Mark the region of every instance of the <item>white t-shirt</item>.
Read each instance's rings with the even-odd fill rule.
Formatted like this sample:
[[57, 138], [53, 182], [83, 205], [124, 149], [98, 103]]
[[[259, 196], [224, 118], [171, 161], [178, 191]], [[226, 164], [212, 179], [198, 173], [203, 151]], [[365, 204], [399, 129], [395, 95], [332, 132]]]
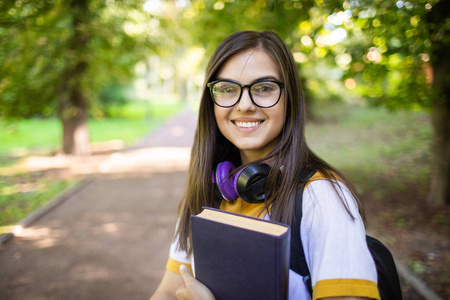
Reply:
[[[354, 219], [349, 214], [329, 181], [322, 179], [313, 179], [304, 189], [301, 228], [302, 241], [305, 257], [312, 277], [313, 299], [342, 296], [365, 297], [373, 299], [380, 299], [377, 284], [377, 274], [375, 264], [367, 246], [365, 238], [365, 229], [355, 201], [346, 187], [341, 184], [334, 184], [337, 190], [345, 200], [347, 207]], [[223, 201], [220, 208], [227, 211], [265, 219], [269, 219], [269, 215], [264, 209], [264, 203], [251, 204], [239, 199], [232, 202]], [[289, 299], [311, 299], [301, 276], [290, 269], [289, 274]], [[179, 240], [175, 239], [171, 246], [167, 269], [179, 274], [179, 264], [185, 264], [191, 267], [193, 263], [192, 258], [187, 258], [186, 252], [177, 250]]]

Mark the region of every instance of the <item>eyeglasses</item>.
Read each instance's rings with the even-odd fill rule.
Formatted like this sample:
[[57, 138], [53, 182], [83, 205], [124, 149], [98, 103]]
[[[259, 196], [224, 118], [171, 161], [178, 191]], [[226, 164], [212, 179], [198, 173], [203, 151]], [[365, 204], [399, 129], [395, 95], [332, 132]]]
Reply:
[[248, 85], [245, 85], [232, 80], [219, 80], [208, 83], [207, 86], [210, 90], [211, 97], [215, 104], [221, 107], [227, 108], [235, 105], [240, 101], [244, 88], [248, 88], [251, 101], [257, 106], [263, 108], [269, 108], [275, 106], [281, 98], [281, 94], [284, 87], [283, 83], [278, 81], [267, 79], [260, 79]]

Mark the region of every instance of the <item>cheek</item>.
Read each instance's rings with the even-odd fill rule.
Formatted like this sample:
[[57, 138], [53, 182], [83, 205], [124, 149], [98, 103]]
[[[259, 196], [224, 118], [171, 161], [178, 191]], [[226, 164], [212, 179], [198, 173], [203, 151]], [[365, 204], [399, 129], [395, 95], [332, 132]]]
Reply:
[[281, 130], [280, 131], [281, 133], [282, 128], [283, 128], [286, 121], [286, 114], [288, 113], [286, 110], [286, 103], [285, 99], [282, 99], [283, 101], [279, 103], [279, 108], [276, 114], [275, 113], [275, 117], [277, 121], [277, 129]]
[[220, 119], [220, 111], [217, 110], [215, 106], [214, 108], [214, 117], [217, 125], [219, 125]]
[[216, 123], [220, 131], [222, 132], [222, 130], [225, 125], [227, 118], [228, 113], [227, 110], [223, 109], [220, 108], [215, 106], [214, 109], [214, 115]]
[[281, 135], [282, 132], [284, 127], [285, 121], [285, 114], [280, 114], [277, 119], [276, 126], [275, 124], [277, 134], [276, 135], [276, 136]]
[[220, 110], [218, 106], [216, 105], [214, 105], [213, 108], [214, 114], [216, 118], [219, 113], [220, 115]]

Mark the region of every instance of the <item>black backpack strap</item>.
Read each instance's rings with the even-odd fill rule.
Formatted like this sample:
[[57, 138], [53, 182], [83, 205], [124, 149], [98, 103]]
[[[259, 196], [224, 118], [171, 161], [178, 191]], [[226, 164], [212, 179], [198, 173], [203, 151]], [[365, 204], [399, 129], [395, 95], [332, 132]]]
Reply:
[[376, 267], [377, 271], [378, 287], [381, 299], [396, 300], [402, 300], [402, 294], [401, 287], [397, 270], [394, 259], [389, 249], [381, 242], [375, 238], [374, 238], [366, 234], [366, 239], [369, 250], [374, 260]]
[[301, 232], [300, 228], [302, 216], [302, 204], [304, 188], [309, 180], [316, 172], [315, 171], [311, 171], [305, 174], [307, 175], [302, 179], [302, 183], [299, 187], [296, 192], [295, 203], [295, 208], [294, 220], [293, 225], [291, 229], [291, 246], [290, 265], [290, 269], [304, 277], [302, 278], [308, 290], [310, 295], [312, 296], [312, 282], [310, 272], [306, 260], [302, 244], [301, 237]]

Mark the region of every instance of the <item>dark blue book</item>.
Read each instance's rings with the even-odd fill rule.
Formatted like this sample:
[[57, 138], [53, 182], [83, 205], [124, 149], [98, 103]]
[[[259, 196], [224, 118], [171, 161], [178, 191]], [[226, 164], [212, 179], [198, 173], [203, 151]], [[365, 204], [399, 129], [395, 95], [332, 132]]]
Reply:
[[288, 299], [288, 286], [290, 243], [290, 230], [289, 226], [282, 224], [205, 207], [200, 214], [191, 216], [194, 263], [194, 274], [196, 278], [210, 289], [217, 300], [249, 300], [253, 299], [264, 300]]

